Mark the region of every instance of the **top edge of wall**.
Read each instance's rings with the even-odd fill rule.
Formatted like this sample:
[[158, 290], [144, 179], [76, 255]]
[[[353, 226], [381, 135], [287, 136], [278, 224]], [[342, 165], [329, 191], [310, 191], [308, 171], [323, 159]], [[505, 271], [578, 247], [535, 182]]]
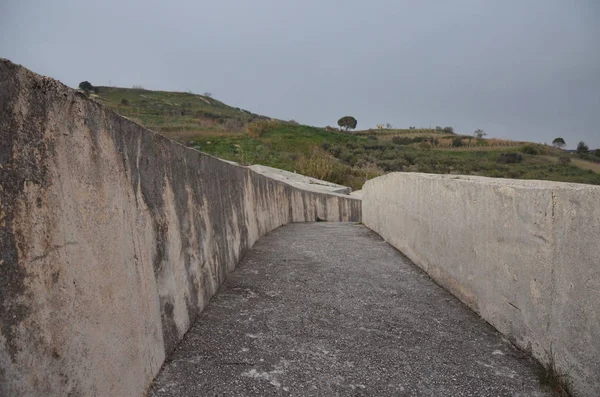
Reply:
[[[100, 107], [105, 111], [111, 113], [129, 123], [136, 125], [146, 133], [154, 135], [158, 139], [164, 140], [188, 150], [193, 151], [227, 164], [237, 167], [245, 169], [255, 174], [260, 174], [270, 179], [275, 179], [270, 175], [258, 171], [252, 168], [257, 166], [245, 166], [235, 162], [219, 158], [193, 148], [187, 146], [168, 137], [139, 124], [117, 113], [113, 110], [86, 96], [81, 92], [68, 86], [56, 79], [36, 73], [24, 66], [20, 64], [15, 63], [8, 59], [0, 57], [0, 68], [9, 70], [13, 68], [15, 76], [19, 73], [23, 73], [27, 79], [43, 82], [50, 85], [59, 93], [76, 95], [80, 99], [86, 101]], [[351, 200], [361, 201], [360, 197], [333, 191], [328, 191], [314, 187], [291, 182], [284, 179], [277, 179], [281, 182], [294, 188], [315, 193], [319, 193], [344, 198]], [[323, 181], [324, 184], [330, 184], [329, 182]]]
[[588, 184], [541, 180], [498, 178], [478, 176], [450, 174], [434, 174], [410, 172], [394, 172], [372, 179], [375, 180], [383, 180], [386, 178], [394, 178], [400, 176], [404, 178], [415, 179], [444, 180], [453, 180], [459, 182], [481, 184], [496, 186], [515, 187], [529, 189], [556, 189], [579, 190], [600, 190], [600, 186]]

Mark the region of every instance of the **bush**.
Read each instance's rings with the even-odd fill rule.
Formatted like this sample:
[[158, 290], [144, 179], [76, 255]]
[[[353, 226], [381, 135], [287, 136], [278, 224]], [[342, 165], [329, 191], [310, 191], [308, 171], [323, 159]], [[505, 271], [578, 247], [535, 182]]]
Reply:
[[431, 143], [429, 142], [421, 142], [419, 145], [420, 148], [423, 149], [428, 150], [426, 149], [431, 149], [432, 147]]
[[526, 145], [520, 150], [524, 153], [532, 155], [539, 155], [539, 151], [535, 146], [531, 145]]
[[594, 153], [595, 156], [599, 158], [600, 158], [600, 149], [596, 149]]
[[339, 166], [335, 160], [327, 153], [318, 147], [314, 147], [310, 157], [301, 156], [297, 162], [296, 166], [301, 174], [323, 180], [331, 180], [332, 175]]
[[395, 144], [400, 145], [406, 145], [414, 143], [417, 143], [429, 140], [431, 138], [427, 137], [424, 137], [420, 136], [414, 137], [396, 136], [392, 138], [392, 142]]
[[498, 163], [505, 164], [520, 163], [523, 159], [521, 154], [517, 153], [504, 153], [499, 155], [496, 161]]
[[403, 155], [404, 159], [408, 162], [409, 165], [414, 165], [416, 160], [416, 156], [412, 153], [404, 153]]
[[567, 164], [571, 163], [571, 158], [567, 156], [562, 156], [558, 158], [559, 162], [559, 163], [563, 165], [567, 165]]
[[454, 134], [454, 130], [453, 127], [449, 126], [447, 126], [443, 128], [443, 131], [450, 134]]
[[248, 124], [247, 129], [247, 133], [252, 137], [256, 139], [260, 137], [264, 133], [269, 130], [277, 127], [280, 123], [276, 120], [257, 120]]
[[462, 139], [459, 137], [457, 137], [453, 139], [452, 144], [453, 147], [462, 147], [463, 145]]
[[410, 165], [406, 160], [402, 159], [397, 159], [395, 160], [385, 160], [377, 162], [377, 166], [381, 168], [383, 171], [388, 172], [392, 172], [401, 171], [406, 167]]
[[128, 105], [129, 103], [127, 99], [123, 98], [122, 98], [120, 102], [122, 106], [123, 105]]

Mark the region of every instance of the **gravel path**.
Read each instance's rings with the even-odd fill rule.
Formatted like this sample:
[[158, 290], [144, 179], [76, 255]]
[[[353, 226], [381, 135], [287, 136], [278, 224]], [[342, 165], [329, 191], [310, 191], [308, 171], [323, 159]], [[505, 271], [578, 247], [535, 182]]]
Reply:
[[289, 224], [262, 238], [243, 260], [214, 297], [167, 362], [148, 393], [152, 397], [175, 396], [436, 396], [551, 396], [540, 388], [537, 379], [538, 364], [514, 347], [489, 325], [434, 282], [378, 236], [361, 225], [342, 223]]

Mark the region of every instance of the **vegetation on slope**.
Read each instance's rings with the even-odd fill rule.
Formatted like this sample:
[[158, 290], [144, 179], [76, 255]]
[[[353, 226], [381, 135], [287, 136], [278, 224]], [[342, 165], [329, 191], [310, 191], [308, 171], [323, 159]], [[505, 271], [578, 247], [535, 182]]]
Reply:
[[245, 131], [245, 126], [253, 120], [270, 119], [267, 117], [255, 114], [246, 110], [229, 106], [207, 95], [197, 95], [192, 93], [176, 92], [152, 91], [139, 88], [95, 87], [95, 93], [89, 93], [91, 97], [122, 115], [148, 128], [177, 140], [183, 141], [188, 138], [203, 135], [238, 134]]
[[348, 133], [331, 127], [319, 128], [271, 119], [241, 109], [228, 106], [208, 95], [96, 86], [90, 96], [121, 114], [149, 128], [211, 155], [245, 164], [262, 164], [300, 173], [359, 189], [367, 179], [392, 171], [477, 175], [496, 177], [551, 180], [569, 182], [600, 184], [600, 156], [595, 152], [570, 153], [555, 147], [525, 142], [483, 138], [486, 133], [482, 131], [474, 136], [457, 135], [451, 127], [431, 129], [384, 129], [359, 131]]

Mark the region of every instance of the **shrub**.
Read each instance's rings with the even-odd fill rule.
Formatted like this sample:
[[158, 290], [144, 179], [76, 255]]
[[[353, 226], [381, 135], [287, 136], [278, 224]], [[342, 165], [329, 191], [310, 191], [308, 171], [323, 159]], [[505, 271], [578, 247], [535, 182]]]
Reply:
[[421, 136], [413, 137], [399, 136], [395, 136], [391, 139], [393, 143], [399, 145], [407, 145], [409, 144], [423, 142], [428, 140], [431, 138]]
[[481, 129], [476, 129], [474, 132], [474, 136], [475, 136], [479, 139], [481, 139], [488, 134], [483, 130]]
[[425, 150], [430, 149], [432, 148], [432, 144], [429, 142], [421, 142], [419, 145], [420, 148]]
[[416, 156], [412, 153], [404, 153], [403, 156], [403, 158], [407, 161], [409, 165], [414, 165], [416, 160]]
[[567, 156], [562, 156], [558, 158], [559, 162], [559, 163], [563, 165], [567, 165], [567, 164], [571, 163], [571, 158]]
[[[382, 151], [388, 148], [388, 146], [384, 143], [377, 143], [373, 142], [375, 143], [369, 143], [364, 145], [364, 149], [367, 150], [377, 150]], [[349, 146], [348, 146], [349, 148], [351, 147]]]
[[301, 174], [323, 180], [327, 180], [331, 175], [334, 169], [335, 160], [324, 151], [322, 149], [315, 147], [310, 157], [301, 156], [297, 162], [296, 165]]
[[531, 145], [526, 145], [520, 150], [524, 153], [532, 155], [538, 155], [539, 153], [539, 151], [535, 146]]
[[377, 166], [381, 168], [383, 171], [388, 172], [402, 171], [404, 168], [409, 166], [410, 165], [405, 159], [399, 158], [401, 159], [389, 160], [384, 160], [377, 162]]
[[496, 161], [498, 163], [505, 164], [520, 163], [523, 159], [521, 154], [517, 153], [504, 153], [499, 155]]
[[459, 137], [457, 137], [453, 139], [452, 144], [453, 147], [459, 147], [463, 146], [463, 142], [461, 138]]
[[127, 99], [126, 98], [122, 98], [120, 102], [122, 106], [123, 105], [128, 105], [129, 103]]
[[595, 156], [600, 158], [600, 149], [596, 149], [594, 153]]
[[255, 120], [247, 125], [247, 132], [251, 137], [256, 139], [260, 137], [264, 133], [270, 129], [276, 128], [280, 123], [276, 120]]
[[453, 127], [449, 126], [447, 126], [443, 128], [443, 131], [450, 134], [454, 134], [454, 130]]

